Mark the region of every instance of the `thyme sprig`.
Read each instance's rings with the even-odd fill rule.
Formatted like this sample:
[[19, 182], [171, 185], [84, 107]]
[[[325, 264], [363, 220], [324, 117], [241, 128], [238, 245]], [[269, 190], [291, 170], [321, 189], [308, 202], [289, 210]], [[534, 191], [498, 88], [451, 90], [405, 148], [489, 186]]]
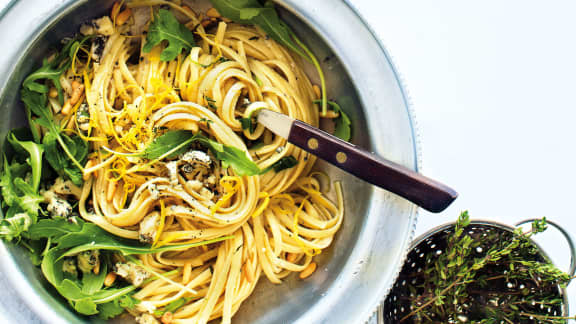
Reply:
[[512, 233], [494, 228], [488, 231], [471, 230], [469, 213], [465, 211], [461, 213], [452, 232], [448, 233], [442, 245], [426, 254], [424, 268], [410, 275], [411, 283], [407, 285], [407, 292], [410, 296], [411, 312], [401, 318], [400, 323], [409, 320], [415, 323], [431, 322], [457, 323], [470, 321], [478, 323], [520, 323], [524, 322], [555, 323], [564, 323], [568, 317], [550, 315], [547, 311], [554, 310], [561, 311], [563, 301], [558, 288], [564, 288], [572, 278], [544, 259], [530, 239], [533, 235], [545, 231], [547, 227], [545, 218], [533, 221], [528, 232], [519, 227]]

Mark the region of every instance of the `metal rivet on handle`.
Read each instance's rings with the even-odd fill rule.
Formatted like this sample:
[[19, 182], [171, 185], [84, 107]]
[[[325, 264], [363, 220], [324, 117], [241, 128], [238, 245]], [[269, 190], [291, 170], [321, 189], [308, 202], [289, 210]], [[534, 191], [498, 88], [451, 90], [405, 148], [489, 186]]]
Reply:
[[312, 138], [308, 140], [307, 144], [309, 148], [314, 150], [318, 148], [319, 144], [317, 139], [313, 138]]
[[336, 155], [336, 159], [338, 163], [345, 163], [347, 159], [347, 155], [343, 152], [338, 152]]

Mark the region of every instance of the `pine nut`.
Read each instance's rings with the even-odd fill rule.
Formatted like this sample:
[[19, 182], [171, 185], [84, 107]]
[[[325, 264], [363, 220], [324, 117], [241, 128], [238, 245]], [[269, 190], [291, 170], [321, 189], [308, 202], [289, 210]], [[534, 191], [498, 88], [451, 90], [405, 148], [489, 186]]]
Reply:
[[341, 115], [340, 114], [332, 110], [328, 109], [325, 115], [321, 115], [322, 118], [326, 118], [331, 119], [337, 118]]
[[215, 8], [211, 8], [207, 10], [206, 15], [209, 17], [214, 18], [218, 18], [222, 16], [220, 14]]
[[106, 198], [107, 202], [111, 202], [116, 192], [118, 185], [116, 181], [109, 181], [108, 186], [108, 188], [106, 194]]
[[201, 25], [205, 28], [211, 24], [211, 21], [208, 19], [204, 20], [202, 20]]
[[173, 319], [173, 315], [172, 312], [165, 312], [161, 318], [161, 323], [164, 324], [169, 324], [171, 323]]
[[109, 272], [106, 276], [104, 281], [104, 285], [107, 287], [109, 287], [114, 283], [117, 276], [116, 273], [112, 272]]
[[294, 253], [287, 253], [287, 258], [285, 259], [289, 262], [294, 263], [296, 260], [298, 256], [298, 254]]
[[[94, 166], [95, 165], [95, 161], [92, 159], [89, 159], [84, 167], [85, 170], [90, 168]], [[91, 177], [91, 173], [86, 173], [86, 171], [84, 171], [83, 178], [84, 181], [86, 181]]]
[[301, 279], [305, 279], [314, 273], [317, 267], [317, 264], [314, 262], [312, 262], [300, 273], [299, 278]]
[[123, 25], [129, 18], [131, 16], [132, 12], [130, 8], [128, 8], [126, 9], [117, 15], [116, 20], [116, 25], [119, 26]]
[[78, 102], [82, 95], [84, 90], [84, 85], [75, 80], [72, 83], [73, 92], [71, 97], [70, 98], [70, 104], [73, 105], [74, 105]]
[[53, 88], [50, 88], [49, 93], [49, 97], [54, 98], [58, 97], [58, 92], [56, 88], [55, 87], [51, 87]]
[[188, 6], [182, 6], [182, 7], [188, 14], [196, 16], [194, 15], [196, 15], [194, 11]]
[[243, 271], [247, 281], [250, 283], [252, 283], [254, 279], [254, 276], [252, 272], [248, 262], [247, 262], [244, 264]]
[[66, 101], [60, 112], [61, 112], [61, 114], [66, 116], [70, 114], [72, 108], [72, 104], [70, 103], [70, 99]]
[[182, 273], [182, 282], [183, 284], [187, 284], [190, 282], [191, 276], [192, 263], [188, 263], [185, 263]]
[[95, 265], [94, 263], [93, 273], [96, 275], [98, 275], [100, 271], [100, 259], [98, 256], [96, 259]]
[[113, 17], [118, 13], [120, 9], [120, 5], [119, 2], [114, 2], [113, 6], [111, 10], [111, 18], [115, 18]]
[[318, 85], [313, 85], [313, 90], [315, 94], [317, 99], [320, 99], [321, 97], [321, 91]]

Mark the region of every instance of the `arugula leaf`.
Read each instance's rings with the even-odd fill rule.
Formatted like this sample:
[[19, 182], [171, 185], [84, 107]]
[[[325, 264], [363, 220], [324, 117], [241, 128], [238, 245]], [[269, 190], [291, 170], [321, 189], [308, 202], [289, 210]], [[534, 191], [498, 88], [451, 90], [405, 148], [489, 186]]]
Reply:
[[281, 20], [273, 6], [268, 5], [264, 6], [257, 0], [211, 0], [211, 2], [220, 14], [236, 22], [244, 24], [254, 24], [263, 29], [265, 33], [278, 42], [289, 48], [299, 55], [309, 60], [308, 56], [293, 40], [294, 34], [290, 28]]
[[258, 86], [262, 87], [263, 85], [263, 84], [262, 80], [259, 79], [257, 75], [253, 73], [252, 76], [253, 74], [253, 78], [255, 82], [256, 82]]
[[59, 80], [61, 75], [70, 67], [72, 60], [72, 50], [75, 46], [79, 46], [81, 42], [85, 42], [86, 38], [80, 42], [72, 40], [68, 42], [56, 57], [51, 62], [44, 58], [42, 67], [30, 74], [23, 82], [23, 86], [29, 90], [39, 93], [45, 94], [50, 90], [48, 85], [36, 82], [40, 80], [51, 80], [57, 90], [60, 104], [63, 104], [63, 97], [62, 88]]
[[[34, 141], [39, 143], [41, 140], [41, 136], [36, 128], [36, 124], [42, 126], [46, 128], [50, 128], [52, 115], [51, 110], [46, 109], [46, 100], [47, 102], [46, 94], [42, 93], [42, 94], [34, 92], [28, 89], [21, 89], [21, 101], [25, 104], [27, 116], [31, 132], [33, 133]], [[35, 119], [32, 118], [32, 114], [33, 114], [39, 117]]]
[[21, 194], [16, 201], [17, 205], [26, 213], [31, 217], [31, 221], [35, 223], [38, 215], [38, 211], [40, 208], [40, 203], [44, 200], [31, 185], [27, 183], [21, 178], [17, 178], [13, 180], [15, 186]]
[[114, 300], [121, 306], [121, 307], [131, 309], [129, 308], [134, 308], [136, 305], [140, 303], [140, 300], [135, 298], [130, 294], [128, 295], [124, 295], [120, 298]]
[[133, 298], [131, 294], [126, 294], [109, 302], [98, 305], [99, 317], [103, 319], [110, 319], [115, 317], [123, 313], [125, 309], [131, 309], [135, 307], [140, 301], [137, 299]]
[[202, 118], [198, 121], [201, 122], [205, 123], [206, 128], [209, 129], [210, 129], [211, 126], [209, 125], [213, 123], [213, 121], [209, 119], [203, 118]]
[[185, 152], [189, 143], [196, 142], [209, 149], [217, 159], [221, 161], [224, 168], [230, 167], [240, 176], [250, 176], [259, 175], [268, 172], [273, 169], [277, 172], [297, 165], [297, 161], [293, 156], [284, 157], [268, 168], [261, 170], [256, 163], [252, 161], [244, 151], [235, 147], [222, 144], [207, 137], [199, 133], [194, 135], [191, 131], [183, 130], [169, 131], [158, 137], [147, 147], [141, 155], [148, 159], [158, 159], [168, 157], [174, 157]]
[[88, 154], [88, 144], [77, 135], [69, 136], [63, 133], [59, 135], [53, 132], [49, 132], [43, 137], [43, 142], [46, 152], [46, 158], [51, 167], [60, 175], [70, 179], [75, 185], [82, 185], [83, 181], [83, 173], [81, 169], [77, 167], [73, 161], [63, 149], [63, 147], [60, 143], [59, 139], [63, 142], [72, 158], [80, 164], [84, 164]]
[[[78, 49], [89, 37], [83, 38], [85, 39], [69, 41], [60, 52], [52, 61], [44, 60], [41, 68], [31, 74], [24, 80], [21, 92], [21, 99], [24, 103], [32, 134], [35, 142], [40, 143], [41, 137], [35, 125], [46, 127], [47, 133], [44, 140], [50, 142], [50, 147], [46, 147], [48, 161], [53, 168], [62, 175], [68, 176], [75, 184], [79, 185], [83, 182], [78, 176], [81, 172], [83, 159], [87, 155], [88, 145], [79, 138], [70, 137], [61, 132], [61, 126], [57, 124], [52, 115], [52, 110], [48, 107], [46, 94], [49, 90], [49, 85], [38, 81], [46, 80], [52, 82], [57, 89], [60, 103], [63, 104], [63, 95], [61, 85], [59, 80], [62, 74], [70, 65]], [[56, 149], [56, 141], [61, 146], [63, 153]], [[32, 118], [34, 114], [38, 118]]]
[[101, 319], [106, 320], [108, 320], [120, 315], [121, 314], [125, 311], [125, 308], [121, 306], [117, 303], [114, 301], [110, 302], [97, 305], [98, 315]]
[[73, 306], [76, 311], [81, 314], [86, 315], [94, 315], [98, 313], [98, 311], [96, 303], [89, 297], [85, 297], [73, 303]]
[[9, 143], [17, 150], [19, 148], [24, 150], [29, 153], [30, 158], [26, 160], [32, 169], [32, 187], [36, 192], [39, 187], [41, 177], [42, 165], [42, 156], [44, 152], [44, 149], [42, 145], [35, 143], [31, 141], [19, 141], [12, 131], [8, 139]]
[[167, 312], [169, 312], [173, 313], [183, 306], [187, 304], [187, 303], [194, 298], [191, 297], [181, 297], [170, 303], [163, 309], [154, 311], [154, 315], [159, 317], [166, 313]]
[[147, 159], [152, 160], [162, 157], [169, 152], [171, 153], [164, 157], [172, 158], [184, 153], [185, 153], [187, 144], [191, 143], [191, 132], [184, 130], [178, 130], [174, 131], [169, 131], [155, 138], [142, 153], [141, 156]]
[[[210, 0], [213, 5], [221, 15], [239, 23], [247, 24], [251, 24], [251, 19], [255, 16], [259, 14], [262, 7], [258, 0]], [[243, 15], [241, 12], [245, 10]]]
[[[79, 137], [75, 136], [70, 137], [62, 132], [59, 125], [54, 121], [50, 108], [46, 106], [46, 95], [34, 92], [24, 87], [21, 92], [21, 98], [28, 110], [39, 117], [31, 121], [31, 129], [35, 129], [34, 123], [46, 128], [47, 132], [42, 140], [46, 154], [46, 157], [51, 167], [61, 175], [68, 178], [78, 185], [82, 185], [82, 163], [84, 163], [88, 152], [88, 144]], [[35, 136], [36, 143], [41, 140]]]
[[49, 91], [49, 87], [47, 85], [36, 82], [38, 80], [46, 79], [51, 80], [58, 92], [60, 97], [59, 100], [62, 104], [62, 88], [59, 80], [62, 73], [66, 71], [69, 67], [71, 61], [59, 67], [52, 67], [55, 65], [50, 63], [45, 59], [41, 68], [37, 70], [28, 76], [23, 82], [23, 86], [30, 90], [40, 93], [46, 93]]
[[146, 42], [142, 50], [147, 53], [151, 51], [153, 47], [165, 40], [168, 42], [168, 46], [162, 50], [160, 57], [161, 61], [169, 61], [173, 60], [184, 50], [189, 50], [195, 46], [194, 36], [192, 32], [182, 24], [181, 25], [170, 11], [161, 8], [154, 17], [153, 21], [150, 25], [147, 35]]
[[77, 312], [86, 315], [92, 315], [100, 313], [100, 317], [107, 319], [119, 315], [127, 308], [133, 308], [139, 301], [130, 296], [136, 287], [131, 285], [120, 288], [104, 288], [103, 285], [107, 269], [111, 267], [109, 258], [101, 258], [101, 266], [99, 274], [83, 273], [81, 282], [76, 279], [71, 280], [65, 277], [62, 268], [64, 257], [74, 255], [87, 250], [107, 250], [116, 251], [126, 255], [150, 253], [177, 250], [208, 244], [232, 238], [232, 236], [191, 244], [185, 244], [155, 248], [151, 248], [136, 242], [116, 237], [92, 223], [87, 223], [81, 220], [76, 224], [72, 224], [63, 219], [43, 219], [30, 227], [29, 235], [32, 240], [47, 239], [56, 244], [46, 252], [42, 261], [41, 268], [45, 277], [70, 304]]
[[245, 117], [247, 118], [240, 118], [240, 122], [242, 127], [242, 129], [246, 130], [247, 128], [252, 134], [256, 128], [257, 124], [257, 123], [253, 121], [252, 116], [257, 112], [265, 108], [261, 107], [253, 110]]
[[[330, 108], [341, 115], [334, 120], [335, 128], [334, 135], [341, 139], [345, 141], [349, 141], [351, 137], [351, 122], [349, 118], [337, 103], [333, 101], [328, 101]], [[314, 100], [313, 103], [317, 104], [321, 103], [321, 100]]]
[[200, 134], [196, 134], [196, 141], [208, 148], [222, 163], [222, 168], [232, 167], [236, 174], [240, 176], [249, 176], [261, 174], [261, 171], [257, 164], [250, 159], [246, 152], [235, 147], [222, 144], [208, 138]]
[[252, 133], [253, 133], [256, 128], [256, 124], [252, 121], [252, 118], [248, 117], [250, 118], [240, 118], [240, 122], [243, 130], [249, 130], [251, 134]]
[[298, 164], [298, 160], [292, 156], [287, 156], [282, 158], [271, 166], [273, 168], [275, 172], [279, 172], [283, 170], [291, 168], [297, 165]]
[[101, 290], [104, 284], [104, 281], [107, 274], [107, 269], [106, 264], [102, 263], [100, 266], [99, 273], [95, 274], [91, 272], [87, 273], [83, 273], [82, 280], [82, 293], [88, 295], [92, 295], [97, 292]]
[[292, 156], [287, 156], [283, 157], [272, 165], [262, 170], [260, 174], [263, 174], [273, 170], [276, 172], [279, 172], [283, 170], [291, 168], [298, 164], [298, 160]]
[[63, 260], [56, 260], [58, 254], [62, 252], [58, 249], [52, 248], [45, 254], [41, 265], [41, 269], [47, 281], [51, 283], [55, 287], [60, 284], [63, 280], [63, 274], [62, 270]]
[[120, 252], [124, 255], [157, 253], [157, 252], [181, 250], [213, 243], [229, 239], [228, 236], [200, 242], [166, 246], [154, 248], [139, 243], [114, 236], [92, 223], [87, 223], [79, 220], [77, 224], [69, 224], [65, 219], [43, 219], [31, 226], [28, 232], [31, 239], [50, 238], [56, 244], [55, 248], [60, 250], [69, 249], [61, 253], [59, 259], [82, 252], [90, 250], [107, 250]]
[[68, 233], [81, 231], [83, 222], [73, 223], [68, 221], [64, 219], [58, 218], [60, 219], [43, 219], [29, 229], [28, 233], [29, 237], [33, 240], [38, 240], [44, 238], [50, 238], [54, 240], [57, 240]]
[[64, 298], [66, 298], [73, 308], [78, 312], [85, 315], [93, 315], [98, 313], [97, 305], [107, 303], [130, 293], [137, 288], [131, 285], [123, 288], [110, 288], [102, 289], [92, 294], [87, 294], [83, 292], [83, 288], [79, 282], [64, 278], [62, 267], [63, 260], [59, 260], [62, 250], [57, 248], [51, 248], [45, 255], [41, 265], [42, 271], [45, 277], [56, 289]]
[[246, 152], [235, 147], [224, 145], [208, 138], [201, 134], [194, 134], [190, 131], [184, 130], [169, 131], [158, 137], [147, 147], [141, 155], [148, 159], [158, 159], [166, 157], [173, 157], [184, 153], [188, 145], [193, 142], [197, 142], [211, 150], [215, 157], [221, 161], [224, 168], [232, 167], [237, 174], [241, 176], [246, 175], [257, 175], [261, 173], [260, 168], [249, 157]]
[[209, 108], [215, 111], [218, 109], [216, 105], [215, 106], [216, 101], [213, 99], [205, 95], [204, 94], [204, 99], [205, 99]]
[[3, 202], [9, 206], [14, 205], [17, 200], [18, 196], [14, 183], [13, 183], [11, 166], [8, 163], [6, 156], [3, 156], [3, 171], [0, 177], [0, 187], [2, 187], [2, 192]]
[[11, 206], [6, 212], [0, 224], [0, 237], [8, 241], [21, 236], [21, 233], [26, 231], [32, 222], [31, 217], [27, 214], [22, 212], [18, 206]]
[[100, 304], [105, 303], [116, 300], [134, 291], [138, 287], [132, 286], [134, 285], [130, 285], [122, 288], [112, 289], [104, 289], [94, 294], [93, 297], [95, 303]]
[[310, 60], [307, 54], [293, 41], [294, 33], [279, 17], [275, 9], [273, 8], [265, 8], [260, 11], [260, 14], [251, 19], [259, 26], [271, 37], [278, 42], [293, 50], [296, 53], [307, 60]]
[[19, 236], [28, 229], [30, 225], [36, 222], [43, 197], [37, 194], [37, 190], [28, 183], [23, 180], [29, 168], [26, 165], [15, 162], [10, 166], [5, 155], [3, 161], [3, 170], [0, 176], [0, 187], [2, 187], [3, 205], [8, 207], [3, 218], [0, 222], [0, 236], [9, 241]]
[[186, 297], [182, 297], [172, 302], [165, 307], [165, 312], [174, 312], [183, 306], [191, 300], [194, 298]]
[[[19, 163], [20, 162], [26, 159], [28, 155], [28, 153], [23, 147], [16, 143], [12, 139], [13, 135], [19, 141], [34, 141], [33, 136], [29, 128], [25, 127], [21, 127], [19, 128], [14, 128], [10, 130], [6, 136], [6, 140], [10, 145], [5, 147], [7, 155], [13, 157], [18, 158]], [[9, 147], [13, 149], [13, 152], [10, 152], [8, 149]]]

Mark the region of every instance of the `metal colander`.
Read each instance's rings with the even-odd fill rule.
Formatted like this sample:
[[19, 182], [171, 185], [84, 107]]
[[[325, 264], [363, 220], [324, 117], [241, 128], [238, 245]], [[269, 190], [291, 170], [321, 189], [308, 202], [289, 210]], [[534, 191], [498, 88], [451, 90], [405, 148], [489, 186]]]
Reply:
[[[434, 229], [414, 241], [399, 276], [378, 313], [380, 323], [398, 323], [416, 307], [411, 305], [410, 298], [416, 296], [419, 292], [410, 291], [409, 286], [420, 284], [423, 279], [419, 274], [425, 269], [426, 262], [432, 263], [433, 259], [425, 257], [430, 254], [436, 257], [445, 252], [447, 237], [453, 233], [454, 222]], [[514, 228], [507, 225], [485, 221], [472, 221], [470, 225], [465, 228], [465, 232], [476, 239], [492, 234], [496, 231], [500, 238], [512, 237]], [[568, 303], [565, 290], [558, 287], [551, 292], [547, 291], [548, 297], [550, 293], [564, 301], [560, 305], [548, 306], [534, 304], [531, 310], [537, 314], [556, 316], [568, 316]], [[516, 282], [512, 284], [503, 279], [495, 282], [488, 288], [492, 291], [506, 291], [510, 294], [530, 286], [534, 290], [535, 282]], [[576, 269], [575, 258], [576, 250], [569, 234], [556, 223], [548, 221], [548, 225], [555, 227], [564, 235], [570, 247], [572, 258], [569, 273], [572, 277]], [[478, 298], [474, 297], [474, 307], [496, 302], [492, 299], [487, 300], [484, 295], [478, 295]], [[472, 252], [475, 257], [482, 257], [492, 246], [481, 245]], [[541, 261], [549, 260], [539, 247], [536, 257], [536, 261]], [[463, 315], [462, 317], [448, 320], [448, 323], [459, 323], [468, 322], [467, 317]], [[472, 305], [460, 305], [463, 314], [472, 309]], [[415, 323], [413, 317], [407, 319], [401, 323]], [[527, 323], [539, 323], [534, 319], [525, 321]], [[527, 220], [516, 225], [518, 226], [534, 220]], [[437, 319], [431, 321], [446, 322]], [[534, 242], [535, 247], [539, 246]], [[504, 274], [506, 269], [502, 269]]]

